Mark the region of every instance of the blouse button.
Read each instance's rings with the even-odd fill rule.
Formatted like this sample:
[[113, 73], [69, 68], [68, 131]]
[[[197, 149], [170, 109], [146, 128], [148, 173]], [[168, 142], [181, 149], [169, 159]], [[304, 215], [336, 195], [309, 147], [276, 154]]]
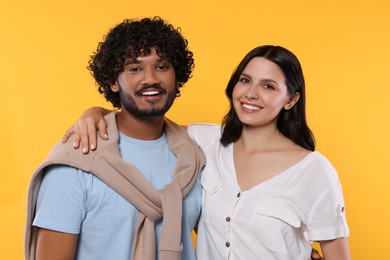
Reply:
[[238, 199], [241, 195], [241, 193], [238, 193], [237, 196]]
[[226, 219], [226, 222], [230, 222], [231, 220], [230, 216], [229, 218], [228, 216]]
[[226, 247], [230, 247], [230, 243], [228, 242], [226, 242], [225, 245]]

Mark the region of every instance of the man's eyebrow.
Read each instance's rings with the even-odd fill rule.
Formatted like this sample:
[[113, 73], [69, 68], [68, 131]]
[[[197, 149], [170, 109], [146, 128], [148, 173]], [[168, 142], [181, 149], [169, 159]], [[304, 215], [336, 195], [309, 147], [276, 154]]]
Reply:
[[[139, 64], [142, 62], [134, 58], [129, 58], [128, 60], [127, 58], [124, 64], [124, 66], [132, 64]], [[165, 58], [159, 58], [155, 60], [156, 63], [167, 62], [169, 62], [169, 60]]]
[[156, 62], [160, 63], [161, 62], [167, 62], [168, 60], [169, 59], [158, 57], [160, 58], [156, 59]]
[[138, 64], [141, 62], [136, 59], [132, 58], [130, 59], [126, 59], [124, 66], [125, 64], [125, 66], [131, 64]]

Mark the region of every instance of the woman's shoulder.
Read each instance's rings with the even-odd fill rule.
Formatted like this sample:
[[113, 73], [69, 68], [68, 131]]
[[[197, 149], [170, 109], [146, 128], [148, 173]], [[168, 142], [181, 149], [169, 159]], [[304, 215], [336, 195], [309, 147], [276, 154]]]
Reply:
[[338, 180], [338, 174], [332, 163], [328, 160], [328, 158], [318, 151], [313, 151], [308, 154], [304, 161], [303, 166], [308, 172], [312, 172], [310, 173], [317, 178], [322, 179], [326, 179], [329, 181], [334, 180]]
[[318, 151], [313, 151], [308, 154], [308, 155], [310, 158], [310, 162], [314, 164], [326, 166], [332, 166], [331, 162], [329, 161], [327, 157], [320, 152]]
[[187, 126], [187, 131], [191, 138], [192, 138], [202, 147], [208, 144], [216, 142], [220, 142], [219, 141], [221, 134], [221, 126], [216, 124], [208, 123], [195, 123]]
[[221, 126], [216, 124], [210, 123], [192, 123], [194, 124], [189, 124], [187, 127], [188, 133], [195, 136], [202, 135], [212, 136], [213, 135], [220, 135], [221, 131]]
[[221, 127], [220, 125], [213, 123], [192, 123], [187, 126], [189, 128], [197, 129], [195, 128], [206, 129], [220, 129]]

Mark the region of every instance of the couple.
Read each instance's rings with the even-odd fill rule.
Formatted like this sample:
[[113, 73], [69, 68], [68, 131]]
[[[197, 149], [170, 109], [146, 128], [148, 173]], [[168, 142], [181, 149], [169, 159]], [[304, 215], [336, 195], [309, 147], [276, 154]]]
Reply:
[[[260, 46], [249, 52], [238, 65], [227, 85], [226, 92], [230, 102], [230, 109], [221, 126], [196, 124], [183, 129], [164, 116], [191, 75], [194, 62], [186, 41], [178, 30], [158, 17], [152, 19], [126, 20], [112, 29], [91, 58], [89, 68], [98, 83], [98, 89], [115, 108], [122, 108], [118, 113], [96, 108], [91, 110], [66, 134], [65, 140], [76, 130], [75, 141], [56, 145], [48, 157], [38, 168], [32, 178], [29, 191], [25, 247], [27, 259], [151, 259], [195, 259], [191, 241], [191, 231], [197, 227], [196, 259], [310, 259], [312, 249], [309, 241], [319, 241], [325, 259], [350, 259], [347, 239], [349, 232], [345, 217], [343, 197], [336, 171], [324, 156], [315, 151], [315, 142], [305, 118], [305, 85], [300, 63], [293, 53], [280, 46]], [[99, 127], [101, 137], [96, 141], [95, 123]], [[83, 150], [73, 149], [81, 141]], [[88, 153], [88, 146], [95, 150]], [[106, 122], [109, 140], [106, 134]]]

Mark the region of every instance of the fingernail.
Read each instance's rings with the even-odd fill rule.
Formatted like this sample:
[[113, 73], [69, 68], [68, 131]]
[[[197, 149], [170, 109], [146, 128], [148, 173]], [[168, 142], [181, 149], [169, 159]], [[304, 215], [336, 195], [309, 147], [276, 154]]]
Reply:
[[85, 148], [83, 148], [82, 151], [83, 153], [87, 153], [87, 149]]
[[91, 150], [95, 149], [95, 147], [96, 146], [92, 145], [90, 146]]
[[107, 134], [103, 135], [106, 136], [104, 137], [108, 139], [108, 135]]
[[77, 147], [77, 143], [73, 143], [73, 147], [76, 148]]

